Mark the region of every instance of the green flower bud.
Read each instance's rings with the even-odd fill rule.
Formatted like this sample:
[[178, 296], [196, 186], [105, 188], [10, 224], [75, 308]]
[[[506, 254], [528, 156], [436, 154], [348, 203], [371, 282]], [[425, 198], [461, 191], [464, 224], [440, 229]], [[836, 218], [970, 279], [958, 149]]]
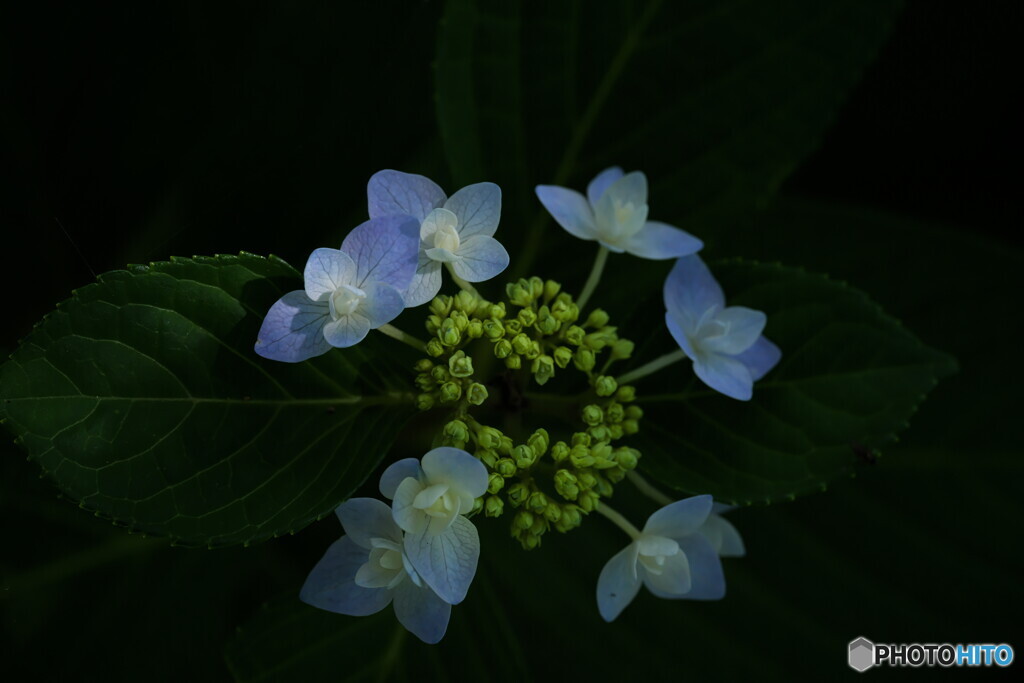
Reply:
[[471, 339], [475, 339], [480, 338], [483, 334], [483, 325], [482, 321], [476, 318], [472, 318], [469, 323], [466, 330], [466, 335]]
[[519, 333], [512, 340], [512, 347], [515, 353], [520, 354], [525, 354], [530, 348], [530, 341], [531, 341], [527, 335]]
[[534, 523], [534, 515], [527, 510], [520, 510], [515, 515], [513, 519], [513, 527], [524, 531], [530, 529]]
[[522, 445], [514, 447], [512, 456], [518, 468], [523, 469], [529, 469], [536, 461], [538, 456], [534, 453], [533, 449], [525, 445]]
[[451, 318], [447, 318], [442, 321], [441, 329], [438, 332], [439, 339], [444, 345], [449, 347], [458, 345], [461, 340], [462, 336], [456, 325], [455, 321]]
[[569, 455], [570, 450], [567, 444], [562, 441], [558, 441], [552, 446], [551, 453], [551, 457], [556, 463], [560, 463], [566, 459]]
[[415, 372], [422, 373], [429, 373], [434, 367], [434, 363], [429, 359], [424, 358], [417, 361], [413, 368]]
[[475, 312], [477, 301], [477, 297], [468, 292], [463, 290], [453, 297], [453, 306], [459, 311], [468, 314]]
[[561, 469], [555, 472], [554, 481], [554, 485], [557, 492], [562, 496], [568, 500], [576, 500], [580, 491], [577, 477], [567, 470]]
[[573, 446], [585, 446], [589, 447], [591, 443], [591, 439], [588, 433], [581, 432], [577, 432], [573, 434], [571, 442]]
[[600, 441], [591, 445], [591, 454], [596, 458], [612, 459], [613, 449], [606, 441]]
[[444, 347], [437, 338], [431, 338], [426, 345], [427, 354], [433, 357], [438, 357], [444, 354], [445, 351]]
[[563, 369], [566, 368], [571, 361], [573, 356], [572, 350], [564, 346], [558, 346], [553, 353], [553, 359], [556, 366]]
[[450, 313], [452, 306], [452, 298], [445, 295], [441, 295], [432, 300], [429, 306], [431, 313], [442, 318], [446, 317]]
[[554, 335], [559, 329], [561, 324], [556, 318], [551, 315], [550, 309], [546, 306], [542, 306], [538, 312], [537, 322], [535, 324], [536, 329], [544, 335]]
[[617, 466], [617, 464], [614, 460], [606, 458], [595, 458], [595, 461], [593, 467], [599, 470], [606, 470]]
[[539, 342], [535, 340], [531, 340], [530, 348], [525, 355], [526, 358], [530, 360], [535, 360], [539, 358], [542, 354], [542, 350]]
[[641, 419], [643, 415], [643, 411], [640, 407], [635, 405], [631, 405], [626, 408], [626, 417], [629, 419], [637, 420]]
[[509, 320], [505, 320], [503, 323], [505, 329], [505, 333], [510, 339], [516, 335], [522, 332], [522, 325], [518, 319], [513, 319]]
[[538, 535], [528, 534], [523, 536], [520, 540], [522, 547], [527, 551], [535, 549], [541, 545], [541, 539]]
[[531, 308], [522, 308], [518, 314], [517, 318], [524, 328], [533, 326], [537, 320], [537, 313]]
[[545, 355], [541, 355], [533, 361], [532, 367], [532, 371], [536, 380], [539, 385], [544, 385], [548, 380], [554, 376], [555, 370], [554, 361], [551, 356]]
[[436, 402], [434, 396], [429, 393], [421, 393], [416, 398], [416, 406], [418, 410], [424, 411], [429, 410], [435, 406]]
[[565, 335], [566, 342], [574, 346], [581, 346], [586, 335], [585, 331], [579, 326], [574, 325], [569, 327]]
[[496, 495], [488, 496], [485, 502], [485, 516], [490, 517], [497, 517], [501, 516], [504, 507], [504, 503], [502, 499]]
[[442, 403], [449, 403], [458, 401], [461, 397], [462, 393], [461, 385], [456, 382], [447, 382], [440, 387], [440, 399]]
[[438, 383], [443, 383], [451, 380], [451, 375], [447, 367], [439, 365], [433, 368], [431, 372], [431, 376], [434, 381]]
[[588, 372], [594, 368], [596, 360], [594, 352], [590, 349], [585, 347], [581, 347], [574, 353], [574, 366], [581, 371]]
[[531, 511], [535, 513], [542, 514], [546, 508], [549, 502], [547, 497], [543, 492], [535, 491], [530, 496], [527, 502], [526, 507]]
[[616, 450], [615, 453], [615, 460], [618, 465], [625, 470], [634, 470], [637, 464], [639, 452], [631, 448], [624, 447]]
[[594, 426], [603, 423], [604, 419], [604, 414], [599, 405], [591, 404], [584, 407], [582, 411], [582, 418], [585, 423], [590, 426]]
[[613, 484], [616, 484], [622, 480], [626, 475], [626, 471], [617, 465], [616, 467], [603, 471], [603, 475]]
[[453, 322], [460, 333], [464, 333], [468, 329], [469, 320], [468, 316], [461, 310], [454, 310], [450, 313], [449, 317]]
[[487, 317], [494, 318], [498, 320], [503, 320], [506, 316], [506, 308], [504, 302], [499, 302], [496, 304], [491, 305], [487, 312]]
[[622, 430], [624, 435], [632, 435], [638, 433], [638, 421], [630, 419], [625, 419], [621, 424]]
[[482, 426], [476, 433], [476, 439], [478, 444], [483, 448], [494, 449], [498, 447], [501, 441], [502, 433], [498, 430], [492, 427]]
[[586, 446], [574, 446], [571, 450], [569, 456], [569, 460], [574, 467], [579, 468], [585, 468], [593, 466], [595, 460]]
[[543, 295], [545, 301], [549, 301], [557, 295], [561, 288], [560, 283], [552, 280], [545, 280]]
[[511, 438], [502, 434], [499, 445], [497, 448], [498, 452], [506, 456], [511, 456], [513, 449], [513, 442]]
[[534, 276], [529, 279], [531, 294], [534, 299], [541, 297], [544, 292], [544, 282], [541, 278]]
[[530, 436], [527, 442], [530, 448], [534, 451], [535, 455], [539, 458], [543, 456], [547, 450], [549, 443], [549, 436], [547, 431], [543, 428], [539, 428]]
[[598, 396], [606, 397], [614, 394], [618, 387], [616, 380], [613, 377], [601, 375], [596, 378], [594, 385], [595, 391]]
[[611, 358], [616, 360], [621, 359], [626, 359], [630, 358], [635, 346], [632, 341], [625, 339], [619, 339], [612, 344], [611, 353]]
[[529, 284], [526, 280], [522, 279], [515, 283], [508, 283], [506, 286], [506, 295], [508, 299], [512, 304], [523, 307], [529, 306], [532, 303], [533, 299]]
[[487, 448], [481, 448], [476, 451], [475, 455], [486, 465], [490, 468], [495, 468], [498, 461], [498, 455], [493, 449]]
[[593, 310], [588, 316], [584, 324], [584, 327], [588, 327], [601, 328], [608, 324], [609, 318], [608, 314], [602, 309], [598, 308]]
[[561, 507], [556, 503], [550, 502], [542, 513], [546, 521], [552, 523], [556, 523], [560, 520], [561, 514]]
[[605, 412], [608, 422], [613, 423], [620, 423], [624, 418], [625, 411], [622, 405], [613, 401], [606, 408]]
[[469, 438], [469, 431], [467, 425], [462, 420], [453, 420], [444, 425], [442, 433], [449, 441], [456, 442], [464, 444]]
[[481, 496], [480, 498], [475, 498], [473, 506], [469, 514], [471, 516], [477, 514], [483, 510], [484, 504], [484, 500]]
[[426, 318], [425, 327], [427, 332], [432, 335], [437, 333], [441, 326], [442, 318], [435, 315], [431, 315]]
[[581, 508], [575, 505], [563, 505], [561, 511], [561, 516], [556, 524], [556, 528], [560, 533], [565, 533], [581, 525], [583, 516]]
[[627, 403], [632, 402], [635, 398], [635, 388], [630, 385], [623, 385], [618, 388], [616, 392], [616, 399], [623, 403]]
[[428, 373], [421, 373], [416, 376], [414, 383], [420, 391], [430, 391], [436, 387], [436, 383]]
[[595, 487], [597, 483], [597, 479], [593, 473], [589, 471], [585, 471], [577, 473], [577, 476], [580, 488], [589, 490]]
[[488, 397], [488, 392], [485, 386], [476, 382], [472, 382], [467, 391], [467, 399], [470, 404], [479, 406], [483, 404]]
[[610, 482], [602, 476], [596, 476], [596, 485], [594, 489], [601, 497], [610, 497], [613, 493], [613, 488]]
[[551, 316], [561, 323], [571, 323], [577, 320], [579, 316], [579, 310], [575, 303], [564, 301], [555, 301], [551, 306]]
[[506, 339], [500, 339], [494, 346], [494, 353], [497, 358], [502, 359], [506, 358], [513, 352], [512, 346], [510, 341]]
[[522, 367], [522, 363], [521, 356], [514, 354], [505, 359], [505, 364], [507, 368], [514, 370], [518, 370]]
[[521, 482], [518, 482], [507, 489], [507, 497], [509, 501], [514, 507], [518, 507], [524, 503], [528, 498], [530, 494], [530, 491], [527, 485]]
[[511, 458], [499, 458], [495, 464], [494, 467], [497, 473], [504, 477], [511, 477], [516, 473], [517, 469], [516, 463]]
[[600, 498], [594, 491], [586, 491], [581, 493], [577, 501], [578, 504], [582, 511], [589, 513], [595, 510], [599, 504]]
[[609, 428], [604, 425], [597, 425], [588, 429], [588, 432], [595, 441], [607, 441], [611, 440], [611, 434]]
[[620, 439], [624, 436], [624, 431], [621, 424], [612, 424], [607, 426], [609, 435], [611, 440], [615, 440]]
[[505, 333], [504, 324], [499, 320], [495, 318], [490, 318], [482, 323], [483, 329], [483, 333], [489, 340], [496, 341], [504, 337]]
[[586, 335], [583, 341], [583, 345], [595, 351], [600, 351], [615, 340], [607, 332], [595, 332]]
[[504, 486], [504, 479], [500, 473], [493, 472], [489, 475], [488, 482], [488, 492], [492, 494], [497, 494]]
[[473, 374], [473, 370], [472, 359], [466, 355], [464, 351], [458, 350], [449, 358], [449, 370], [452, 376], [460, 378], [469, 377]]

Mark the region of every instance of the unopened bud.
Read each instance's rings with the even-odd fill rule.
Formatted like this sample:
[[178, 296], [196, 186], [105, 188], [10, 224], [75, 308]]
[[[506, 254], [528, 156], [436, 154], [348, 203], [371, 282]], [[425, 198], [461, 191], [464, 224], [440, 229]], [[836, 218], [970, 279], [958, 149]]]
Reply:
[[466, 330], [466, 335], [471, 339], [475, 339], [480, 338], [483, 334], [483, 325], [482, 321], [476, 318], [471, 318]]
[[570, 449], [566, 443], [562, 441], [558, 441], [551, 447], [551, 457], [557, 464], [568, 458]]
[[522, 445], [514, 447], [512, 456], [518, 468], [523, 469], [529, 469], [536, 461], [538, 456], [534, 453], [533, 449], [525, 445]]
[[535, 455], [539, 458], [543, 456], [547, 450], [549, 442], [549, 436], [547, 431], [543, 428], [539, 428], [530, 436], [527, 442], [530, 448], [534, 451]]
[[507, 489], [507, 496], [510, 503], [515, 507], [522, 505], [528, 498], [530, 494], [530, 491], [526, 484], [518, 482]]
[[432, 300], [429, 306], [431, 313], [442, 318], [446, 317], [450, 313], [452, 306], [452, 298], [445, 295], [441, 295]]
[[608, 422], [613, 423], [618, 423], [622, 421], [625, 413], [624, 408], [621, 404], [613, 401], [606, 408], [605, 412]]
[[581, 371], [588, 372], [594, 368], [595, 364], [595, 355], [593, 351], [586, 347], [579, 347], [574, 355], [574, 366]]
[[584, 325], [585, 326], [597, 328], [601, 328], [608, 324], [609, 318], [608, 314], [602, 309], [598, 308], [593, 310], [588, 316]]
[[424, 358], [417, 361], [413, 368], [415, 372], [422, 373], [428, 373], [434, 368], [434, 363], [429, 359]]
[[467, 426], [462, 420], [454, 420], [447, 423], [443, 428], [442, 433], [449, 441], [456, 442], [464, 444], [469, 438], [469, 431]]
[[467, 399], [470, 404], [479, 406], [483, 404], [488, 397], [488, 392], [485, 386], [479, 383], [473, 382], [469, 387], [467, 391]]
[[544, 285], [543, 296], [545, 301], [549, 301], [557, 295], [561, 288], [561, 284], [553, 280], [545, 280]]
[[632, 402], [635, 398], [635, 388], [630, 385], [623, 385], [618, 388], [616, 392], [616, 399], [623, 403], [627, 403]]
[[584, 330], [578, 326], [574, 325], [569, 327], [565, 335], [566, 342], [574, 346], [579, 346], [582, 344], [586, 334]]
[[519, 370], [522, 366], [522, 357], [516, 354], [513, 354], [505, 358], [505, 364], [507, 368], [514, 370]]
[[431, 338], [426, 345], [427, 354], [433, 357], [438, 357], [444, 354], [445, 350], [441, 342], [436, 338]]
[[622, 430], [624, 435], [632, 435], [637, 433], [639, 429], [637, 420], [627, 419], [621, 423]]
[[418, 410], [424, 411], [429, 410], [435, 406], [436, 402], [433, 394], [427, 393], [421, 393], [416, 398], [416, 406]]
[[591, 404], [584, 407], [582, 411], [582, 418], [585, 423], [590, 426], [594, 426], [600, 424], [604, 421], [604, 414], [599, 405]]
[[477, 300], [477, 297], [468, 292], [463, 290], [453, 297], [453, 305], [458, 311], [469, 314], [475, 312]]
[[493, 449], [498, 447], [502, 436], [501, 432], [495, 428], [484, 426], [479, 429], [476, 434], [476, 438], [479, 445], [484, 448]]
[[641, 419], [643, 415], [643, 411], [640, 407], [635, 405], [631, 405], [626, 408], [626, 417], [629, 419], [637, 420]]
[[551, 356], [545, 355], [541, 355], [533, 361], [532, 367], [532, 371], [536, 380], [539, 385], [543, 385], [554, 376], [555, 370], [554, 361]]
[[500, 339], [494, 346], [494, 353], [497, 358], [504, 359], [511, 355], [513, 351], [512, 346], [510, 341], [506, 339]]
[[563, 369], [567, 367], [572, 360], [573, 354], [570, 348], [563, 346], [558, 346], [553, 353], [553, 360], [558, 367]]
[[449, 403], [458, 401], [461, 397], [462, 393], [461, 384], [454, 382], [447, 382], [440, 387], [440, 399], [442, 403]]
[[534, 515], [527, 510], [520, 510], [515, 515], [513, 519], [513, 527], [522, 530], [528, 530], [534, 525]]
[[583, 432], [577, 432], [573, 434], [571, 442], [573, 446], [590, 446], [591, 442], [591, 438], [587, 433]]
[[485, 504], [485, 516], [490, 517], [498, 517], [502, 514], [504, 506], [504, 501], [499, 497], [495, 495], [487, 497]]
[[495, 318], [490, 318], [482, 323], [483, 329], [483, 333], [489, 340], [496, 341], [503, 337], [505, 333], [505, 328], [503, 323], [499, 320]]
[[537, 320], [537, 313], [531, 308], [524, 308], [518, 313], [517, 318], [524, 328], [533, 326]]
[[511, 477], [516, 473], [517, 469], [516, 463], [511, 458], [499, 458], [494, 466], [497, 473], [504, 477]]
[[493, 472], [489, 475], [488, 482], [488, 487], [487, 491], [492, 494], [497, 494], [504, 486], [504, 479], [500, 473]]
[[596, 392], [598, 396], [606, 397], [614, 394], [618, 387], [616, 380], [613, 377], [601, 375], [596, 378], [594, 386]]
[[591, 490], [581, 493], [577, 501], [580, 508], [585, 512], [589, 513], [596, 509], [599, 504], [600, 498], [597, 493]]
[[534, 513], [543, 513], [549, 502], [547, 497], [543, 492], [537, 491], [531, 494], [527, 502], [526, 507]]
[[634, 343], [632, 341], [624, 339], [619, 339], [612, 344], [611, 353], [611, 359], [626, 359], [630, 358], [635, 347]]
[[561, 469], [556, 472], [554, 478], [554, 485], [557, 492], [562, 496], [568, 500], [576, 500], [580, 490], [579, 489], [577, 477], [567, 470]]
[[431, 371], [432, 379], [440, 384], [451, 380], [451, 374], [446, 366], [442, 365], [436, 365]]

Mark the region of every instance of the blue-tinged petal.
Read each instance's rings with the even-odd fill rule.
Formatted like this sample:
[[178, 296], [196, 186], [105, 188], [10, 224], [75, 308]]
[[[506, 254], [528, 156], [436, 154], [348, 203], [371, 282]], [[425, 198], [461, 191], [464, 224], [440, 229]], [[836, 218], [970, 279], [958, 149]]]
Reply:
[[439, 186], [422, 175], [410, 174], [392, 170], [383, 170], [374, 174], [370, 179], [367, 188], [369, 217], [374, 218], [387, 215], [400, 214], [410, 215], [421, 221], [433, 209], [443, 205], [446, 196]]
[[659, 509], [649, 517], [643, 529], [643, 533], [675, 539], [695, 531], [700, 528], [710, 513], [713, 502], [711, 495], [699, 495], [676, 501]]
[[429, 258], [424, 252], [420, 252], [419, 263], [408, 289], [404, 295], [406, 308], [416, 307], [429, 302], [438, 294], [442, 284], [442, 264]]
[[752, 397], [753, 387], [753, 379], [747, 366], [733, 357], [714, 353], [702, 354], [695, 359], [693, 365], [696, 374], [704, 383], [713, 389], [725, 395], [738, 400], [748, 400]]
[[596, 227], [594, 221], [593, 209], [584, 197], [579, 193], [563, 187], [546, 185], [537, 185], [535, 190], [537, 197], [558, 224], [575, 237], [586, 240], [596, 240]]
[[474, 498], [481, 496], [486, 492], [488, 485], [488, 474], [486, 466], [476, 457], [463, 450], [450, 447], [438, 447], [423, 455], [421, 467], [428, 481], [432, 484], [446, 483], [454, 490], [468, 495]]
[[658, 260], [683, 257], [698, 252], [703, 246], [703, 241], [678, 228], [657, 221], [647, 221], [640, 230], [622, 244], [624, 251], [643, 258]]
[[342, 285], [352, 284], [356, 279], [357, 272], [355, 263], [349, 255], [339, 250], [327, 248], [319, 248], [314, 250], [308, 259], [304, 271], [304, 280], [305, 292], [312, 301], [322, 301]]
[[370, 328], [375, 329], [395, 319], [405, 308], [404, 298], [398, 289], [387, 283], [381, 282], [369, 282], [364, 286], [365, 297], [358, 310], [368, 319]]
[[324, 325], [323, 332], [325, 338], [330, 345], [339, 348], [345, 348], [353, 346], [365, 338], [369, 331], [370, 327], [369, 319], [357, 311], [352, 314], [343, 316], [336, 320], [328, 322]]
[[298, 362], [320, 355], [330, 350], [331, 346], [325, 338], [323, 330], [329, 318], [329, 307], [327, 302], [312, 302], [303, 290], [297, 290], [287, 294], [276, 302], [267, 313], [257, 337], [254, 349], [256, 353], [268, 359], [289, 362]]
[[467, 186], [457, 191], [445, 202], [444, 207], [454, 213], [458, 219], [457, 229], [461, 239], [477, 235], [490, 237], [494, 235], [498, 226], [501, 212], [501, 190], [495, 183], [485, 182]]
[[342, 503], [336, 509], [336, 513], [344, 528], [346, 535], [354, 544], [370, 550], [372, 538], [383, 538], [389, 540], [401, 542], [401, 531], [393, 520], [391, 508], [379, 500], [368, 498], [352, 498]]
[[741, 557], [745, 555], [745, 546], [737, 529], [726, 519], [718, 514], [712, 513], [705, 522], [698, 532], [706, 537], [718, 555], [725, 557]]
[[509, 255], [503, 246], [493, 237], [478, 235], [466, 239], [460, 246], [456, 253], [457, 259], [451, 262], [451, 266], [457, 276], [469, 282], [481, 282], [492, 278], [504, 271], [510, 263]]
[[376, 613], [388, 605], [392, 598], [392, 591], [384, 588], [365, 588], [354, 584], [354, 577], [361, 566], [368, 561], [369, 551], [357, 545], [347, 536], [332, 544], [307, 578], [300, 592], [300, 600], [315, 607], [337, 613], [353, 616], [364, 616]]
[[666, 557], [664, 563], [660, 568], [660, 573], [654, 573], [641, 565], [643, 575], [642, 579], [645, 586], [654, 594], [660, 596], [664, 595], [681, 596], [692, 589], [691, 576], [688, 558], [684, 552], [680, 551], [673, 555]]
[[672, 337], [688, 357], [692, 359], [696, 358], [697, 354], [688, 335], [687, 331], [691, 322], [686, 316], [677, 311], [668, 310], [665, 315], [666, 325]]
[[754, 381], [760, 380], [766, 374], [778, 363], [781, 358], [782, 353], [779, 347], [762, 335], [750, 348], [733, 357], [746, 365]]
[[363, 288], [365, 283], [377, 281], [389, 284], [403, 292], [408, 288], [417, 267], [419, 248], [419, 221], [407, 215], [392, 215], [374, 218], [359, 225], [346, 236], [341, 246], [342, 251], [348, 254], [356, 264], [356, 275], [355, 286]]
[[612, 622], [635, 597], [641, 585], [641, 580], [637, 567], [638, 550], [635, 541], [612, 557], [602, 569], [597, 584], [597, 602], [601, 617], [607, 622]]
[[427, 644], [435, 644], [441, 640], [445, 634], [450, 617], [451, 605], [445, 602], [426, 586], [418, 587], [411, 581], [406, 580], [397, 586], [394, 592], [394, 608], [397, 619], [405, 628]]
[[707, 267], [699, 256], [692, 255], [679, 258], [666, 279], [663, 290], [664, 300], [668, 311], [684, 311], [694, 319], [699, 319], [702, 314], [713, 306], [724, 308], [725, 300], [723, 291]]
[[405, 542], [406, 555], [413, 567], [426, 584], [435, 591], [440, 598], [450, 604], [458, 604], [464, 599], [476, 572], [480, 550], [479, 536], [474, 524], [464, 516], [458, 515], [445, 532], [435, 535], [425, 533], [406, 535]]
[[398, 486], [407, 478], [411, 478], [418, 479], [421, 471], [419, 460], [415, 458], [408, 458], [394, 462], [382, 473], [379, 486], [381, 494], [388, 499], [393, 499]]
[[599, 202], [595, 203], [595, 211], [598, 210], [597, 206], [606, 201], [612, 204], [626, 205], [631, 204], [638, 208], [647, 204], [648, 188], [646, 176], [642, 171], [633, 171], [621, 177], [608, 185]]
[[592, 206], [596, 205], [608, 187], [623, 176], [623, 171], [619, 166], [614, 166], [606, 169], [600, 173], [588, 184], [587, 191], [587, 199]]
[[726, 588], [724, 575], [720, 558], [706, 538], [699, 534], [694, 534], [678, 540], [681, 549], [686, 555], [689, 563], [692, 587], [689, 592], [679, 597], [687, 599], [708, 600], [717, 600], [724, 597]]
[[767, 321], [767, 317], [763, 312], [740, 306], [732, 306], [718, 312], [715, 316], [715, 320], [724, 326], [724, 333], [719, 335], [706, 337], [702, 340], [701, 346], [703, 350], [730, 355], [737, 355], [750, 348], [761, 335]]

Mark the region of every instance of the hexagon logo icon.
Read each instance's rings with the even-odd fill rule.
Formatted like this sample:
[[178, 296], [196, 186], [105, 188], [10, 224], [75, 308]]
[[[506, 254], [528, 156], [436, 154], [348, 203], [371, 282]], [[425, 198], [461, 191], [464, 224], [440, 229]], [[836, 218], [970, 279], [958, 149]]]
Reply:
[[859, 672], [863, 672], [870, 668], [874, 665], [874, 644], [870, 641], [863, 637], [859, 637], [849, 643], [848, 652], [848, 662], [850, 667]]

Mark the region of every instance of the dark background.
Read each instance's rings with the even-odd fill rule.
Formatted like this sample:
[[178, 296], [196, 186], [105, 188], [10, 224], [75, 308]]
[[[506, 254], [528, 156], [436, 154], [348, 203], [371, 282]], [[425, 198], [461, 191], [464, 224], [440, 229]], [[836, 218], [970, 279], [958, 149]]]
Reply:
[[[615, 626], [583, 632], [625, 644], [625, 629], [661, 624], [647, 642], [653, 655], [636, 669], [667, 677], [846, 675], [845, 643], [860, 634], [879, 642], [1009, 642], [1021, 651], [1020, 457], [1016, 303], [1020, 257], [1021, 78], [1009, 66], [1020, 42], [1019, 8], [1013, 3], [908, 2], [886, 43], [814, 152], [744, 226], [748, 236], [732, 254], [789, 262], [851, 280], [933, 346], [958, 356], [962, 371], [935, 390], [897, 446], [854, 478], [792, 504], [738, 511], [734, 517], [748, 543], [749, 558], [727, 563], [731, 594], [721, 605], [657, 604], [647, 596]], [[365, 179], [380, 167], [422, 171], [450, 187], [434, 117], [432, 69], [439, 3], [383, 3], [371, 10], [327, 6], [158, 4], [123, 7], [36, 4], [2, 11], [0, 50], [5, 319], [0, 349], [8, 353], [46, 312], [97, 273], [174, 254], [272, 252], [300, 265], [313, 245], [359, 221]], [[74, 508], [8, 443], [3, 444], [3, 661], [15, 680], [226, 680], [223, 647], [264, 602], [294, 590], [338, 529], [326, 520], [295, 536], [244, 549], [184, 550], [127, 534]], [[558, 627], [566, 642], [542, 635], [527, 600], [506, 607], [534, 676], [604, 671], [596, 653], [566, 655], [573, 624]], [[580, 531], [521, 561], [519, 579], [494, 571], [495, 592], [533, 572], [539, 582], [603, 539]], [[564, 600], [590, 600], [596, 568], [579, 589]], [[999, 675], [997, 671], [956, 672], [957, 678]]]

